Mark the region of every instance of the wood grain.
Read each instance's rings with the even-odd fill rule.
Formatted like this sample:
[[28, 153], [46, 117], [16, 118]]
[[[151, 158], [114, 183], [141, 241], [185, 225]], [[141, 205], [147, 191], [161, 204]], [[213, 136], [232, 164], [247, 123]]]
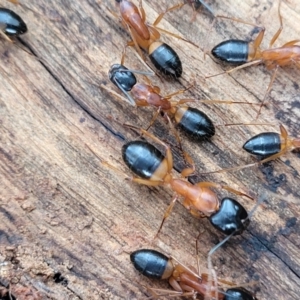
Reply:
[[[131, 265], [128, 253], [142, 247], [150, 247], [172, 255], [188, 265], [195, 264], [195, 238], [201, 231], [199, 259], [205, 267], [208, 251], [224, 237], [213, 229], [207, 220], [196, 220], [179, 203], [163, 228], [158, 240], [151, 244], [165, 210], [172, 196], [172, 191], [163, 187], [156, 188], [137, 185], [125, 180], [122, 176], [101, 165], [101, 160], [108, 161], [120, 170], [130, 174], [121, 158], [121, 146], [139, 135], [121, 125], [125, 122], [146, 128], [154, 112], [149, 108], [135, 110], [98, 87], [102, 83], [114, 89], [107, 76], [110, 65], [119, 62], [124, 44], [130, 38], [111, 11], [116, 11], [113, 1], [86, 0], [42, 1], [33, 0], [26, 4], [27, 8], [14, 6], [5, 1], [1, 4], [15, 10], [28, 24], [29, 32], [22, 38], [23, 46], [43, 60], [39, 60], [1, 39], [0, 107], [0, 284], [6, 287], [11, 283], [11, 293], [19, 299], [143, 299], [147, 294], [145, 287], [169, 288], [167, 284], [148, 280], [136, 272]], [[239, 283], [258, 281], [257, 285], [251, 286], [258, 299], [299, 299], [300, 289], [299, 224], [300, 170], [299, 153], [287, 153], [277, 161], [260, 168], [254, 167], [237, 172], [206, 176], [195, 176], [191, 180], [223, 183], [266, 199], [263, 207], [258, 208], [244, 234], [233, 238], [213, 256], [213, 263], [219, 277]], [[280, 70], [272, 88], [268, 107], [263, 109], [260, 122], [268, 122], [275, 125], [218, 127], [216, 136], [210, 141], [197, 143], [182, 135], [183, 145], [195, 161], [198, 173], [253, 162], [252, 158], [240, 149], [245, 140], [262, 131], [279, 131], [279, 123], [284, 124], [292, 137], [299, 135], [300, 98], [299, 91], [299, 70], [292, 66]], [[161, 37], [177, 51], [183, 62], [184, 73], [180, 81], [152, 79], [154, 83], [160, 86], [164, 95], [195, 83], [195, 87], [183, 97], [199, 99], [228, 99], [259, 103], [269, 82], [271, 73], [262, 66], [249, 68], [227, 75], [204, 80], [205, 75], [217, 73], [223, 69], [208, 57], [204, 60], [202, 50], [168, 36]], [[181, 10], [167, 15], [159, 26], [188, 38], [206, 51], [227, 38], [251, 39], [254, 33], [252, 27], [229, 21], [218, 21], [207, 37], [212, 19], [202, 11], [191, 24], [192, 8], [185, 5]], [[208, 1], [216, 13], [243, 19], [267, 27], [263, 47], [267, 47], [272, 36], [278, 28], [277, 2], [264, 0], [224, 1]], [[257, 107], [249, 105], [204, 105], [194, 104], [209, 115], [217, 124], [251, 122], [256, 116]], [[300, 3], [296, 0], [282, 2], [284, 29], [276, 45], [300, 38]], [[164, 9], [177, 1], [144, 1], [144, 7], [150, 22]], [[176, 144], [166, 125], [159, 119], [151, 130], [154, 134], [172, 144]], [[144, 68], [129, 49], [126, 65], [134, 70]], [[182, 159], [174, 146], [175, 168], [179, 171], [183, 166]], [[235, 196], [249, 210], [255, 205], [251, 201]], [[228, 194], [219, 190], [220, 197]]]

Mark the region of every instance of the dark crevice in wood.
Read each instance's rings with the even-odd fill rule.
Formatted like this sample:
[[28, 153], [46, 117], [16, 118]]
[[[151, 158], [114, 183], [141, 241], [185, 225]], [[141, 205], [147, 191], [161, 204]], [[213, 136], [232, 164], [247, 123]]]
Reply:
[[[43, 66], [52, 77], [66, 93], [85, 113], [93, 119], [98, 122], [109, 132], [114, 136], [123, 141], [125, 140], [124, 136], [120, 133], [115, 131], [108, 125], [95, 116], [90, 110], [91, 109], [86, 108], [82, 105], [80, 101], [76, 100], [76, 98], [72, 94], [59, 79], [50, 69], [50, 68], [45, 65], [46, 64], [41, 61], [40, 62], [42, 66], [43, 64]], [[18, 38], [19, 41], [30, 50], [32, 54], [38, 58], [38, 57], [32, 48], [29, 43], [26, 42], [20, 38]]]

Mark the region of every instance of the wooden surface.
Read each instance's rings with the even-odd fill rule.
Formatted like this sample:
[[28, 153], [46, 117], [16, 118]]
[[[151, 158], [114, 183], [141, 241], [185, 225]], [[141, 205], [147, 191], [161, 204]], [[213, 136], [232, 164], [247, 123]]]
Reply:
[[[144, 127], [148, 125], [153, 113], [151, 108], [135, 109], [98, 88], [101, 82], [114, 89], [107, 76], [110, 65], [119, 62], [123, 46], [129, 37], [109, 10], [115, 11], [114, 1], [79, 0], [51, 1], [32, 0], [27, 4], [35, 13], [28, 9], [11, 5], [4, 1], [2, 5], [12, 8], [21, 15], [28, 25], [29, 31], [22, 39], [29, 48], [42, 59], [42, 63], [15, 46], [1, 40], [0, 49], [0, 126], [0, 284], [7, 287], [10, 282], [12, 294], [19, 299], [141, 299], [147, 296], [145, 287], [168, 288], [167, 284], [147, 279], [136, 272], [130, 262], [128, 253], [139, 248], [155, 248], [189, 265], [195, 265], [195, 238], [201, 231], [199, 259], [204, 267], [208, 251], [225, 237], [212, 228], [208, 220], [196, 220], [178, 203], [157, 240], [151, 244], [165, 210], [172, 196], [172, 191], [165, 187], [152, 188], [131, 183], [118, 174], [102, 166], [100, 160], [106, 160], [130, 175], [121, 158], [121, 147], [127, 141], [136, 139], [138, 135], [121, 125], [125, 122]], [[299, 240], [300, 154], [288, 153], [277, 161], [260, 168], [256, 167], [233, 173], [192, 177], [194, 181], [214, 181], [226, 184], [266, 199], [264, 207], [258, 208], [245, 234], [233, 238], [213, 256], [213, 263], [219, 277], [239, 283], [258, 281], [256, 285], [249, 287], [259, 299], [299, 299], [300, 273]], [[299, 71], [294, 66], [279, 70], [270, 95], [268, 108], [264, 108], [259, 121], [275, 124], [271, 126], [252, 126], [218, 127], [216, 136], [210, 141], [196, 143], [183, 136], [183, 145], [195, 161], [198, 173], [252, 162], [253, 158], [240, 149], [245, 140], [262, 131], [278, 131], [281, 122], [293, 137], [299, 135], [300, 98], [299, 91]], [[167, 94], [190, 85], [195, 80], [197, 85], [182, 97], [199, 99], [229, 99], [259, 103], [269, 82], [271, 73], [262, 66], [245, 69], [228, 76], [221, 76], [205, 81], [203, 76], [220, 72], [221, 68], [208, 57], [204, 60], [202, 51], [188, 44], [164, 35], [163, 40], [172, 45], [182, 59], [184, 72], [180, 82], [152, 80]], [[212, 20], [201, 11], [194, 22], [190, 22], [192, 7], [186, 6], [179, 11], [168, 14], [160, 26], [183, 35], [206, 50], [228, 38], [252, 39], [253, 28], [228, 21], [218, 21], [207, 40], [206, 34]], [[240, 18], [266, 27], [266, 35], [262, 45], [266, 47], [279, 25], [277, 14], [277, 1], [257, 0], [208, 1], [216, 13]], [[216, 124], [250, 122], [255, 118], [257, 107], [236, 105], [210, 105], [194, 104], [212, 118]], [[300, 38], [300, 5], [298, 0], [289, 0], [282, 3], [284, 30], [276, 45]], [[144, 6], [150, 23], [164, 9], [177, 1], [144, 1]], [[159, 119], [151, 131], [169, 143], [176, 144], [166, 125]], [[145, 69], [129, 50], [126, 66], [134, 69]], [[251, 201], [232, 195], [249, 210], [255, 205]], [[179, 154], [175, 152], [175, 166], [178, 170], [183, 166]], [[228, 194], [219, 190], [220, 197]]]

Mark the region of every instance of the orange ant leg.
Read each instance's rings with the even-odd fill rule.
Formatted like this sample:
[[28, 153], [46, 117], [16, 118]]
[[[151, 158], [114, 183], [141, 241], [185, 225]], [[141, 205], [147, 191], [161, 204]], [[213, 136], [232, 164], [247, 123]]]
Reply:
[[[160, 297], [174, 298], [181, 297], [192, 297], [194, 298], [197, 294], [197, 293], [193, 291], [189, 292], [185, 292], [175, 291], [164, 289], [148, 288], [146, 289], [150, 292], [152, 296], [149, 298], [146, 299], [157, 299]], [[171, 286], [175, 289], [173, 285], [169, 282]], [[176, 284], [180, 287], [180, 285]], [[174, 280], [173, 280], [171, 281], [176, 281]]]
[[145, 130], [148, 131], [152, 126], [157, 118], [161, 111], [161, 107], [159, 107], [153, 116], [148, 126]]
[[177, 9], [179, 9], [185, 5], [187, 3], [180, 3], [178, 4], [177, 4], [167, 9], [163, 12], [159, 14], [159, 15], [156, 19], [152, 25], [155, 27], [159, 24], [160, 21], [164, 18], [165, 14], [171, 11], [173, 11]]
[[146, 19], [146, 15], [145, 11], [143, 7], [142, 0], [139, 0], [139, 9], [142, 19], [142, 20], [145, 24]]
[[195, 85], [193, 84], [189, 86], [188, 87], [177, 91], [172, 93], [165, 96], [164, 97], [165, 99], [169, 99], [175, 96], [176, 95], [182, 94], [193, 87]]
[[127, 47], [131, 47], [136, 45], [135, 44], [133, 41], [129, 41], [124, 47], [122, 51], [121, 61], [121, 65], [124, 65], [126, 54]]
[[196, 185], [202, 188], [207, 188], [212, 187], [220, 189], [223, 189], [228, 191], [237, 195], [246, 197], [252, 200], [256, 200], [253, 197], [245, 193], [232, 188], [226, 185], [223, 185], [212, 182], [200, 182], [196, 184]]
[[280, 27], [279, 28], [272, 38], [269, 45], [269, 48], [271, 48], [275, 42], [277, 40], [283, 29], [283, 24], [282, 17], [280, 11], [281, 4], [281, 0], [279, 0], [278, 10], [278, 14], [280, 23]]
[[178, 196], [179, 195], [175, 194], [172, 199], [171, 202], [167, 208], [164, 214], [162, 221], [158, 230], [155, 236], [154, 237], [155, 240], [158, 236], [162, 228], [164, 223], [165, 223], [165, 221], [169, 216], [171, 213], [176, 202], [178, 198]]
[[162, 13], [158, 16], [151, 26], [159, 31], [169, 35], [176, 38], [184, 41], [191, 44], [196, 47], [199, 48], [199, 46], [188, 40], [178, 35], [161, 28], [157, 26], [162, 19], [163, 19], [164, 15], [170, 11], [172, 11], [180, 8], [185, 5], [185, 3], [182, 3], [175, 5], [169, 8]]
[[220, 75], [227, 74], [231, 73], [240, 69], [242, 69], [246, 68], [250, 66], [257, 65], [263, 62], [262, 61], [260, 58], [259, 60], [255, 60], [244, 64], [236, 67], [232, 69], [215, 74], [207, 76], [205, 76], [205, 79], [215, 77]]
[[282, 48], [292, 46], [295, 44], [300, 42], [300, 40], [298, 39], [296, 40], [295, 40], [285, 43], [282, 47]]
[[141, 48], [140, 48], [136, 38], [135, 34], [131, 29], [129, 25], [127, 23], [127, 28], [130, 35], [132, 39], [133, 40], [129, 42], [130, 45], [128, 46], [133, 46], [132, 43], [133, 42], [136, 49], [136, 50], [141, 58], [145, 61], [145, 59], [142, 53]]
[[271, 78], [270, 82], [266, 91], [263, 99], [261, 103], [257, 114], [255, 120], [257, 120], [261, 112], [263, 106], [265, 105], [266, 99], [270, 91], [274, 81], [276, 77], [279, 66], [280, 65], [277, 65], [273, 74]]

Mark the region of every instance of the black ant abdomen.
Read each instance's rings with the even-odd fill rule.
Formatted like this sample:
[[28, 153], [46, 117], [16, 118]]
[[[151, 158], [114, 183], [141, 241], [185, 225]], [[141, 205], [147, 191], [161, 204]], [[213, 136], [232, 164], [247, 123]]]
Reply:
[[[166, 164], [162, 164], [165, 158], [161, 152], [156, 148], [150, 144], [146, 142], [142, 141], [133, 141], [126, 144], [122, 147], [122, 155], [123, 159], [126, 164], [134, 173], [142, 178], [147, 179], [151, 179], [155, 180], [155, 172], [163, 168]], [[164, 172], [167, 173], [167, 167]], [[161, 177], [158, 178], [161, 179]]]
[[189, 135], [198, 140], [207, 139], [205, 138], [210, 138], [215, 135], [215, 128], [213, 123], [209, 117], [206, 114], [195, 108], [186, 106], [184, 107], [179, 107], [176, 112], [174, 117], [176, 122], [181, 129]]
[[269, 156], [280, 152], [281, 150], [281, 141], [280, 134], [279, 134], [275, 132], [266, 132], [257, 135], [248, 140], [243, 146], [243, 149], [252, 154], [256, 155], [265, 156]]
[[177, 53], [168, 45], [164, 43], [160, 42], [155, 42], [150, 45], [149, 50], [149, 57], [154, 66], [160, 71], [167, 75], [174, 76], [172, 77], [179, 78], [182, 74], [182, 64], [180, 59]]
[[4, 8], [0, 8], [0, 27], [3, 32], [7, 35], [10, 36], [18, 36], [27, 32], [27, 27], [25, 23], [20, 16], [16, 14], [16, 13], [9, 9]]
[[222, 42], [214, 47], [211, 51], [212, 56], [221, 62], [225, 62], [229, 64], [236, 65], [240, 65], [245, 63], [248, 61], [249, 51], [249, 44], [247, 41], [232, 39]]
[[247, 211], [245, 209], [240, 203], [233, 199], [229, 198], [225, 198], [221, 200], [221, 205], [218, 211], [210, 216], [209, 219], [212, 225], [217, 229], [227, 235], [229, 235], [236, 231], [235, 235], [236, 234], [240, 234], [246, 229], [250, 222]]
[[152, 278], [159, 279], [165, 279], [169, 278], [172, 274], [174, 268], [168, 257], [161, 253], [157, 251], [148, 249], [143, 249], [132, 252], [130, 256], [131, 261], [136, 269], [140, 272], [145, 276]]

